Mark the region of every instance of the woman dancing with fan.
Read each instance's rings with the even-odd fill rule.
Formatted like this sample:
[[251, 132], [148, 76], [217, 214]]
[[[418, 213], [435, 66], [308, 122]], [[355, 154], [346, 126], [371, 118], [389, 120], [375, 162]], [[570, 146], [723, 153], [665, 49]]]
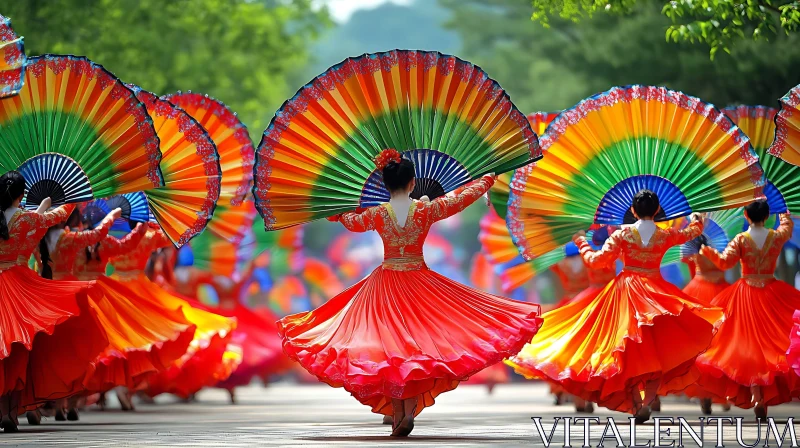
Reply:
[[518, 351], [527, 339], [536, 333], [542, 324], [539, 305], [519, 302], [474, 290], [443, 277], [428, 269], [422, 255], [422, 247], [431, 224], [460, 212], [487, 192], [493, 183], [493, 176], [484, 176], [453, 196], [440, 197], [429, 202], [416, 201], [408, 198], [415, 186], [414, 164], [389, 148], [376, 157], [376, 165], [391, 196], [389, 202], [358, 212], [343, 213], [332, 218], [354, 232], [378, 231], [384, 243], [385, 262], [369, 276], [315, 310], [285, 317], [278, 323], [286, 353], [321, 380], [335, 387], [343, 387], [362, 403], [372, 408], [373, 412], [394, 416], [392, 436], [408, 436], [414, 427], [414, 418], [426, 407], [433, 405], [436, 396], [457, 387], [459, 382]]
[[[186, 352], [194, 333], [194, 326], [187, 321], [179, 307], [174, 309], [139, 296], [125, 285], [104, 275], [109, 258], [133, 250], [144, 236], [148, 226], [139, 224], [121, 240], [107, 234], [113, 220], [100, 219], [104, 214], [96, 202], [85, 207], [81, 226], [76, 231], [70, 230], [62, 232], [57, 238], [52, 251], [42, 257], [43, 261], [49, 258], [52, 262], [53, 278], [87, 280], [94, 281], [94, 285], [87, 290], [89, 304], [98, 322], [107, 333], [109, 342], [103, 353], [96, 361], [97, 370], [84, 380], [88, 392], [103, 393], [118, 387], [117, 394], [124, 411], [133, 409], [128, 391], [141, 385], [148, 375], [166, 368]], [[73, 402], [68, 412], [77, 420]]]
[[0, 353], [0, 367], [4, 373], [0, 382], [0, 413], [2, 417], [1, 427], [8, 432], [17, 431], [17, 415], [27, 410], [32, 411], [46, 401], [65, 398], [84, 391], [82, 381], [86, 374], [93, 371], [93, 362], [107, 344], [105, 333], [96, 324], [81, 294], [91, 283], [52, 281], [41, 278], [28, 268], [27, 263], [36, 244], [49, 227], [67, 219], [74, 206], [69, 205], [46, 211], [50, 204], [50, 198], [43, 199], [36, 213], [19, 208], [25, 191], [25, 178], [15, 170], [0, 175], [0, 281], [2, 293], [2, 326], [0, 334], [4, 335]]
[[152, 396], [168, 392], [173, 393], [185, 399], [202, 389], [228, 377], [235, 365], [224, 358], [224, 354], [231, 340], [231, 332], [237, 326], [234, 320], [211, 312], [194, 300], [187, 297], [179, 297], [165, 290], [148, 279], [144, 273], [147, 264], [153, 252], [164, 247], [171, 247], [172, 243], [158, 224], [150, 222], [143, 238], [134, 249], [113, 257], [111, 261], [115, 268], [114, 279], [127, 286], [142, 301], [160, 304], [169, 309], [181, 309], [187, 321], [196, 327], [189, 350], [168, 368], [148, 376], [148, 390]]
[[[618, 257], [624, 261], [624, 267], [611, 284], [594, 296], [589, 295], [542, 316], [549, 324], [519, 354], [508, 361], [518, 372], [528, 377], [547, 378], [560, 383], [567, 392], [610, 409], [634, 413], [639, 423], [648, 420], [651, 412], [650, 406], [657, 396], [684, 389], [697, 378], [692, 369], [696, 356], [709, 346], [713, 333], [712, 322], [722, 318], [721, 309], [706, 309], [692, 305], [689, 297], [661, 277], [659, 265], [664, 253], [672, 246], [686, 242], [702, 233], [703, 224], [698, 215], [692, 215], [691, 224], [683, 230], [661, 229], [652, 220], [660, 210], [658, 197], [650, 190], [641, 190], [634, 196], [631, 211], [638, 220], [634, 225], [614, 232], [599, 251], [594, 251], [580, 231], [573, 239], [589, 267], [612, 266]], [[551, 344], [556, 339], [568, 340], [565, 344]]]
[[757, 418], [766, 419], [767, 407], [787, 402], [800, 395], [800, 379], [787, 362], [786, 353], [790, 343], [788, 336], [792, 327], [792, 313], [800, 307], [800, 291], [773, 276], [783, 246], [792, 234], [793, 222], [789, 213], [779, 215], [780, 224], [777, 230], [768, 229], [763, 225], [771, 213], [767, 201], [757, 201], [745, 207], [745, 216], [751, 227], [733, 239], [722, 253], [708, 246], [702, 248], [701, 253], [722, 270], [728, 269], [741, 261], [742, 277], [715, 297], [712, 304], [723, 308], [727, 316], [710, 348], [696, 360], [701, 375], [697, 382], [698, 388], [718, 399], [726, 399], [739, 408], [753, 408]]

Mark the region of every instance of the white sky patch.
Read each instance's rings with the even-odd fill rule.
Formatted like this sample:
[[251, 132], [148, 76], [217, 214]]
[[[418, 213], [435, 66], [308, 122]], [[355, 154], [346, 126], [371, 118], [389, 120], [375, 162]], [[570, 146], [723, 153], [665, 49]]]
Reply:
[[362, 9], [371, 9], [379, 6], [385, 3], [392, 3], [400, 5], [407, 5], [411, 4], [413, 0], [317, 0], [320, 5], [327, 5], [333, 19], [338, 23], [342, 23], [347, 21], [355, 11]]

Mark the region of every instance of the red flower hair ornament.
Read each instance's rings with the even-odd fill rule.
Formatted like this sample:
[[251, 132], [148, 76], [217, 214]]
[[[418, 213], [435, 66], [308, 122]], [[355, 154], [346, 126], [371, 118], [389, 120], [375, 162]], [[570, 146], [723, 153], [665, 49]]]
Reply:
[[379, 155], [375, 157], [374, 161], [377, 169], [382, 171], [386, 166], [389, 162], [393, 162], [400, 163], [402, 159], [401, 153], [394, 149], [390, 148], [388, 149], [384, 149]]

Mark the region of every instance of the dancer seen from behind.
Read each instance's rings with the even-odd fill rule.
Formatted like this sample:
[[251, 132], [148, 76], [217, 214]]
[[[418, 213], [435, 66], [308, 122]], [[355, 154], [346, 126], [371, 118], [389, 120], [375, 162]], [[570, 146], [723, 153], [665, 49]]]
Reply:
[[17, 171], [10, 171], [0, 176], [0, 292], [3, 319], [0, 325], [0, 333], [3, 337], [0, 347], [0, 412], [2, 416], [1, 428], [8, 433], [17, 431], [18, 415], [25, 411], [34, 411], [47, 401], [67, 398], [83, 391], [82, 379], [94, 370], [94, 361], [108, 343], [105, 334], [92, 317], [82, 292], [92, 283], [78, 282], [50, 281], [39, 276], [26, 265], [36, 245], [50, 227], [67, 219], [74, 206], [63, 206], [47, 212], [51, 199], [44, 199], [35, 213], [20, 208], [25, 190], [25, 179]]
[[[722, 310], [695, 305], [682, 291], [662, 278], [659, 267], [664, 254], [670, 247], [689, 241], [702, 233], [703, 224], [698, 214], [692, 215], [690, 225], [682, 230], [658, 228], [653, 220], [660, 209], [658, 197], [652, 191], [642, 190], [634, 196], [631, 211], [638, 221], [633, 225], [614, 232], [599, 251], [592, 250], [582, 231], [572, 239], [579, 247], [583, 258], [589, 268], [610, 267], [620, 258], [625, 267], [599, 294], [589, 295], [543, 315], [547, 324], [519, 354], [508, 361], [517, 372], [529, 378], [546, 379], [560, 383], [566, 391], [584, 400], [615, 410], [635, 414], [638, 423], [649, 419], [653, 402], [657, 396], [683, 390], [697, 379], [694, 359], [710, 345], [716, 323], [723, 318]], [[552, 344], [557, 340], [565, 343]]]
[[712, 301], [712, 305], [723, 308], [726, 316], [710, 348], [697, 358], [697, 366], [701, 372], [698, 388], [717, 401], [726, 400], [740, 408], [753, 408], [757, 418], [766, 419], [767, 407], [787, 402], [800, 395], [800, 379], [787, 362], [786, 353], [790, 345], [789, 335], [793, 324], [792, 316], [795, 310], [800, 309], [800, 291], [786, 283], [775, 278], [774, 272], [783, 246], [792, 235], [793, 222], [789, 213], [779, 215], [780, 224], [776, 231], [763, 226], [771, 212], [766, 201], [757, 201], [745, 207], [745, 216], [750, 225], [748, 230], [737, 235], [721, 253], [706, 245], [700, 251], [722, 271], [733, 267], [737, 262], [741, 263], [741, 278], [717, 295]]
[[390, 201], [357, 213], [344, 213], [333, 218], [353, 232], [378, 231], [384, 244], [384, 262], [369, 276], [313, 311], [287, 316], [278, 323], [286, 353], [319, 379], [334, 387], [343, 387], [375, 413], [393, 416], [392, 436], [407, 436], [414, 428], [414, 418], [440, 394], [455, 389], [460, 381], [515, 353], [535, 334], [542, 324], [539, 305], [519, 302], [471, 289], [429, 270], [423, 258], [423, 244], [432, 224], [460, 212], [487, 192], [495, 179], [486, 175], [454, 195], [441, 197], [428, 202], [413, 200], [409, 197], [415, 186], [415, 165], [394, 150], [384, 150], [375, 162], [391, 195]]

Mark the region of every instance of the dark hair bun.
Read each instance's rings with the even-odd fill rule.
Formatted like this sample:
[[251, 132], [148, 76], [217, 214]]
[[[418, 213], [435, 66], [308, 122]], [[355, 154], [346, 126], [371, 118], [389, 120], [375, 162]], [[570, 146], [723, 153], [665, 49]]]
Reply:
[[639, 218], [653, 218], [658, 211], [659, 207], [659, 200], [657, 196], [652, 190], [645, 189], [638, 192], [633, 199], [633, 209]]
[[754, 223], [759, 224], [764, 222], [769, 217], [770, 213], [770, 209], [768, 203], [764, 200], [759, 200], [747, 205], [745, 209], [748, 218]]
[[388, 162], [382, 170], [382, 175], [384, 184], [387, 189], [392, 192], [406, 188], [415, 177], [415, 166], [410, 160], [402, 158], [399, 163], [393, 160]]

